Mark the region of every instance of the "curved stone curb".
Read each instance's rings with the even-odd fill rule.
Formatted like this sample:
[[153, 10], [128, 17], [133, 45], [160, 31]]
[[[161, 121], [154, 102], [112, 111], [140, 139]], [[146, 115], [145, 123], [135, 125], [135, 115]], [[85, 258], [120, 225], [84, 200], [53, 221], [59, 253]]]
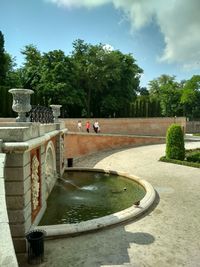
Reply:
[[91, 231], [107, 227], [113, 225], [118, 224], [127, 220], [132, 219], [137, 217], [146, 211], [153, 203], [155, 199], [156, 194], [154, 189], [151, 184], [144, 180], [138, 177], [125, 173], [108, 170], [102, 169], [78, 168], [68, 168], [67, 171], [80, 171], [82, 170], [116, 174], [117, 175], [124, 176], [129, 179], [133, 180], [142, 186], [143, 186], [146, 191], [146, 195], [144, 197], [140, 202], [140, 206], [133, 205], [126, 209], [113, 214], [94, 219], [73, 224], [63, 224], [43, 226], [38, 226], [34, 228], [40, 229], [46, 231], [46, 237], [55, 237], [69, 235], [73, 235], [77, 234]]

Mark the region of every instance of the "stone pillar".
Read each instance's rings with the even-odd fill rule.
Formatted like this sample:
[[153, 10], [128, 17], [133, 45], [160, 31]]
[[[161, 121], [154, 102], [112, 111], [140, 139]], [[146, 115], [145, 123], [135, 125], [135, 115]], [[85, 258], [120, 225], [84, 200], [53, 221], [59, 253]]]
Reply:
[[54, 119], [54, 123], [58, 123], [59, 121], [58, 122], [58, 118], [60, 115], [60, 108], [63, 106], [61, 105], [50, 105], [51, 109], [52, 108]]
[[60, 177], [63, 175], [65, 166], [64, 163], [64, 155], [65, 151], [64, 144], [64, 135], [65, 137], [64, 133], [57, 135], [56, 138], [56, 160], [57, 172]]
[[11, 153], [7, 154], [6, 158], [5, 175], [5, 180], [6, 198], [9, 220], [10, 228], [13, 239], [14, 246], [17, 253], [21, 253], [26, 251], [26, 242], [24, 237], [26, 232], [30, 229], [32, 223], [31, 218], [31, 164], [30, 152], [26, 152], [24, 153]]

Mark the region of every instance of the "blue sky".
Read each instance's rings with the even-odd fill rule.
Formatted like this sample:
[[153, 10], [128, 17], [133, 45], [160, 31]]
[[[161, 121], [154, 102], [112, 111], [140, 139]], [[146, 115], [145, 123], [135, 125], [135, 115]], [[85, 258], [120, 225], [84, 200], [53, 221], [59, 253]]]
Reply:
[[178, 81], [182, 79], [189, 79], [192, 75], [200, 73], [200, 37], [199, 33], [200, 23], [200, 15], [199, 17], [200, 4], [200, 0], [169, 0], [165, 6], [166, 1], [162, 0], [54, 0], [0, 0], [0, 7], [1, 12], [0, 21], [0, 30], [4, 33], [6, 51], [15, 57], [19, 67], [23, 62], [23, 57], [20, 52], [26, 44], [34, 44], [41, 52], [45, 52], [56, 49], [61, 49], [68, 55], [72, 50], [72, 42], [79, 38], [93, 44], [102, 43], [111, 45], [114, 49], [118, 49], [124, 53], [132, 53], [138, 64], [144, 71], [141, 81], [141, 86], [147, 86], [148, 82], [162, 74], [175, 75]]

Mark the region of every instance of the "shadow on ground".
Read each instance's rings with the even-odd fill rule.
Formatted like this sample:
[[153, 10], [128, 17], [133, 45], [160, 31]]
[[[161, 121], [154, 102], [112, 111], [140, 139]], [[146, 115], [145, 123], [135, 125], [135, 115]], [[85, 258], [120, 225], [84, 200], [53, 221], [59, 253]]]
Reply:
[[[58, 240], [51, 240], [45, 241], [45, 259], [43, 263], [39, 265], [35, 265], [33, 266], [50, 267], [88, 267], [117, 266], [125, 264], [130, 264], [130, 260], [128, 250], [131, 247], [139, 245], [140, 246], [147, 246], [152, 244], [155, 240], [154, 236], [148, 233], [144, 232], [138, 232], [132, 233], [125, 231], [124, 226], [119, 226], [111, 231], [108, 229], [102, 232], [98, 232], [98, 234], [93, 233], [87, 234], [83, 236], [66, 238], [62, 238]], [[24, 262], [21, 266], [25, 267], [32, 266]]]

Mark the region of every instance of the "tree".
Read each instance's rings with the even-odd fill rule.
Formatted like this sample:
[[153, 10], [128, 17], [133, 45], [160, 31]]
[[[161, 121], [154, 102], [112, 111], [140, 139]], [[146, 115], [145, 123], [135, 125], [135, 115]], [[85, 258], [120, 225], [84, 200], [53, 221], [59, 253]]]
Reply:
[[7, 62], [6, 55], [4, 47], [4, 37], [1, 31], [0, 32], [0, 85], [5, 85], [6, 74], [7, 70]]
[[46, 99], [47, 104], [54, 103], [58, 103], [63, 105], [63, 109], [68, 117], [73, 115], [70, 110], [75, 110], [75, 108], [79, 110], [79, 117], [81, 112], [82, 104], [81, 98], [82, 98], [81, 92], [76, 88], [76, 84], [75, 67], [70, 57], [66, 56], [63, 51], [59, 50], [54, 50], [43, 54], [41, 61], [40, 75], [40, 79], [39, 83], [36, 87], [40, 95]]
[[183, 88], [181, 98], [181, 104], [183, 105], [184, 115], [191, 118], [196, 117], [200, 117], [200, 110], [199, 106], [200, 96], [200, 75], [194, 75], [192, 78], [185, 82]]
[[163, 75], [149, 82], [149, 86], [150, 98], [152, 99], [156, 99], [160, 101], [161, 111], [163, 116], [175, 116], [182, 114], [182, 107], [180, 104], [181, 93], [182, 93], [180, 84], [179, 83], [175, 81], [175, 76]]
[[130, 54], [126, 55], [117, 50], [113, 51], [109, 51], [105, 49], [103, 44], [93, 45], [87, 44], [82, 40], [77, 40], [73, 43], [74, 49], [72, 53], [72, 57], [77, 67], [77, 85], [83, 93], [84, 99], [84, 108], [87, 112], [87, 116], [90, 117], [92, 113], [95, 117], [112, 115], [114, 113], [118, 116], [127, 116], [129, 113], [129, 106], [131, 102], [136, 96], [136, 91], [139, 86], [139, 80], [142, 70], [137, 65], [134, 58]]
[[33, 45], [28, 45], [20, 52], [24, 55], [25, 59], [25, 62], [23, 66], [20, 71], [21, 73], [21, 79], [22, 85], [24, 88], [35, 89], [40, 80], [40, 76], [41, 58], [42, 58], [41, 55], [40, 51]]

